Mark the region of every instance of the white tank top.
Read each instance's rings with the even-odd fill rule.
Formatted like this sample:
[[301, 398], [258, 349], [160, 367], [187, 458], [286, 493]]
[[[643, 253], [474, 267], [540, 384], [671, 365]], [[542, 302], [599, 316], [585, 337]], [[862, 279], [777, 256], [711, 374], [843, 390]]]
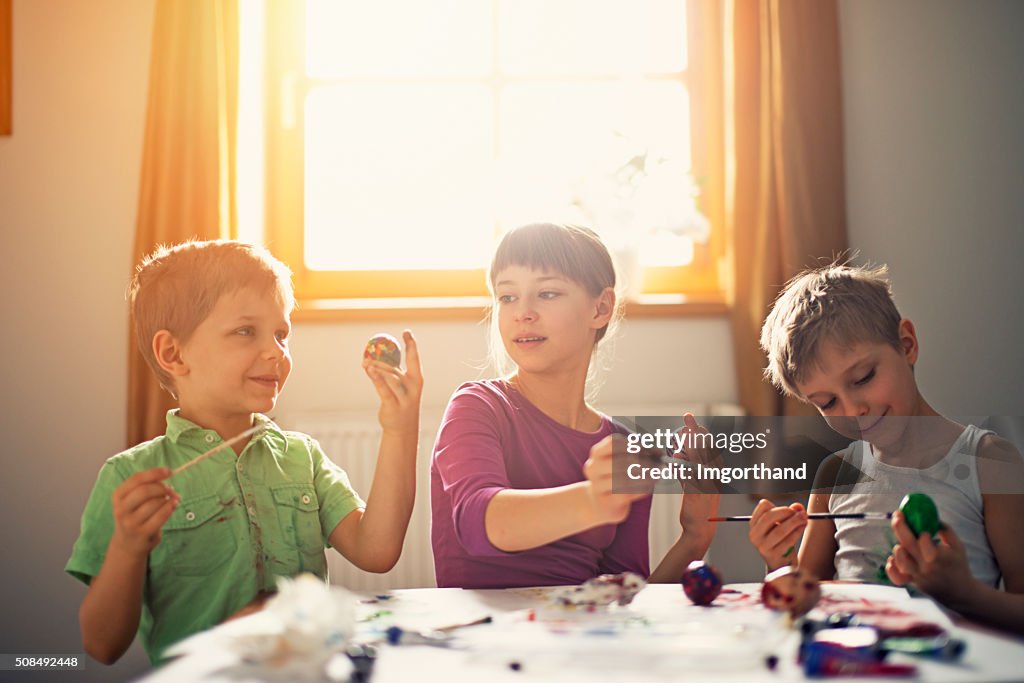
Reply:
[[[980, 439], [990, 432], [969, 424], [945, 456], [927, 469], [899, 467], [879, 462], [866, 442], [858, 440], [837, 455], [842, 458], [837, 481], [858, 481], [851, 487], [840, 487], [829, 496], [829, 513], [887, 512], [896, 510], [907, 492], [927, 493], [936, 503], [941, 521], [952, 528], [962, 541], [973, 576], [987, 585], [997, 586], [1002, 576], [985, 532], [982, 500], [975, 456]], [[885, 571], [885, 563], [896, 540], [888, 521], [837, 518], [835, 538], [838, 548], [835, 558], [836, 578], [878, 583], [888, 581]]]

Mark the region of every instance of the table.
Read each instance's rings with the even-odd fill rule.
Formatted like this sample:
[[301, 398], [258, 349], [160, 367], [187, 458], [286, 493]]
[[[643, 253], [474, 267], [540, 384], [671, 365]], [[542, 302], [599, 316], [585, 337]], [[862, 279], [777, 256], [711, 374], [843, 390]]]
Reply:
[[[435, 681], [450, 683], [489, 681], [677, 681], [682, 679], [748, 682], [806, 680], [794, 657], [800, 638], [781, 616], [764, 609], [757, 598], [761, 584], [733, 584], [709, 609], [690, 604], [678, 585], [649, 585], [626, 607], [613, 606], [592, 611], [552, 606], [551, 595], [559, 589], [543, 588], [495, 590], [413, 589], [392, 591], [384, 596], [363, 596], [357, 607], [356, 639], [378, 639], [386, 627], [397, 624], [407, 631], [470, 622], [489, 615], [494, 622], [455, 630], [454, 648], [381, 644], [372, 683]], [[825, 601], [854, 600], [877, 606], [889, 605], [944, 625], [968, 646], [960, 662], [948, 663], [892, 654], [887, 661], [919, 665], [917, 681], [1019, 681], [1024, 679], [1024, 641], [972, 626], [956, 625], [927, 597], [911, 597], [903, 589], [860, 584], [825, 583], [822, 590]], [[297, 672], [239, 663], [224, 640], [271, 627], [272, 617], [263, 613], [221, 626], [193, 638], [188, 654], [143, 678], [146, 683], [175, 683], [186, 680], [213, 683], [236, 683], [297, 680]], [[766, 656], [776, 654], [780, 661], [774, 672], [765, 666]], [[342, 656], [341, 673], [347, 681], [348, 660]]]

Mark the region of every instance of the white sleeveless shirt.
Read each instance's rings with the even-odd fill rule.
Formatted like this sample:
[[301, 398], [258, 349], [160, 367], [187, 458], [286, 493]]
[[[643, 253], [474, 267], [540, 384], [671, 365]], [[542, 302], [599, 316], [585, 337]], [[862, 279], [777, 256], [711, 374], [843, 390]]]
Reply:
[[[926, 493], [935, 501], [942, 522], [953, 529], [964, 545], [972, 576], [988, 585], [997, 586], [1002, 576], [985, 532], [982, 499], [977, 470], [976, 450], [983, 436], [993, 433], [969, 424], [944, 457], [926, 469], [899, 467], [880, 462], [875, 457], [869, 444], [859, 440], [837, 454], [842, 460], [837, 478], [838, 482], [858, 482], [850, 486], [839, 486], [829, 497], [829, 513], [887, 512], [896, 510], [905, 495], [912, 492]], [[835, 558], [836, 579], [886, 583], [885, 563], [896, 540], [888, 521], [856, 519], [835, 519], [837, 550]]]

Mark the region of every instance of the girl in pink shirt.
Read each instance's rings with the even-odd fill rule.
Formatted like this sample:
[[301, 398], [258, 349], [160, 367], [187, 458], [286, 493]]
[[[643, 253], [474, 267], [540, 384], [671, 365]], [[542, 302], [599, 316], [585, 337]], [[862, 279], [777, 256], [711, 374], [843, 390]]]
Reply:
[[432, 537], [438, 586], [474, 588], [577, 584], [603, 573], [634, 572], [655, 581], [677, 582], [689, 561], [702, 558], [712, 539], [715, 526], [705, 520], [718, 509], [717, 494], [685, 495], [680, 513], [681, 535], [652, 573], [648, 564], [649, 493], [612, 493], [612, 434], [623, 430], [585, 402], [585, 392], [593, 351], [619, 316], [613, 263], [602, 241], [587, 228], [549, 224], [532, 224], [510, 231], [499, 245], [488, 273], [493, 299], [492, 328], [515, 367], [506, 378], [463, 384], [453, 395], [441, 424], [431, 463]]

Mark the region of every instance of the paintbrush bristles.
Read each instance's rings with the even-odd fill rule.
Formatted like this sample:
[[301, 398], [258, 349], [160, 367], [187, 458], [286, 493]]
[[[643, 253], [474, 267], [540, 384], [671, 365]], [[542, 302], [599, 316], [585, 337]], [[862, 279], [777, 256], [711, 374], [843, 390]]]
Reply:
[[220, 452], [245, 438], [250, 436], [263, 427], [260, 425], [255, 425], [218, 445], [203, 453], [172, 471], [169, 477], [172, 477], [200, 462]]

